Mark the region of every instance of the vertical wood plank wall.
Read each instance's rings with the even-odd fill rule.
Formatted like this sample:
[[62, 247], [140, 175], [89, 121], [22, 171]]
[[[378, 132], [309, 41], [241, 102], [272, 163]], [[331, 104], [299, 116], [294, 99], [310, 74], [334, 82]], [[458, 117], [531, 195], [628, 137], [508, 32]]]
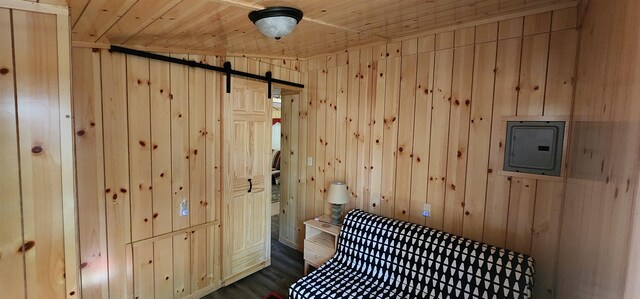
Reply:
[[640, 141], [640, 103], [637, 98], [640, 93], [640, 26], [637, 16], [640, 12], [640, 2], [631, 0], [615, 1], [590, 0], [586, 8], [582, 26], [573, 121], [573, 132], [569, 150], [570, 157], [562, 221], [561, 237], [558, 260], [558, 298], [638, 298], [639, 261], [640, 243], [639, 211]]
[[[290, 216], [281, 225], [281, 241], [301, 249], [304, 231], [302, 221], [327, 213], [326, 188], [331, 180], [347, 181], [351, 196], [347, 209], [358, 208], [386, 216], [418, 223], [531, 255], [537, 259], [535, 297], [554, 297], [556, 258], [563, 190], [563, 183], [502, 176], [497, 173], [504, 140], [501, 124], [503, 116], [537, 116], [570, 115], [573, 97], [574, 71], [578, 40], [576, 7], [380, 45], [365, 47], [303, 61], [301, 67], [305, 88], [300, 99], [292, 97], [283, 103], [285, 145], [283, 176], [297, 187], [289, 192], [282, 190], [287, 202], [281, 205], [282, 213]], [[432, 204], [431, 218], [421, 217], [424, 203]]]
[[4, 298], [77, 298], [77, 249], [73, 164], [73, 148], [71, 112], [68, 11], [66, 7], [35, 4], [26, 6], [19, 1], [4, 1], [0, 6], [0, 162], [2, 169], [0, 176], [1, 203], [0, 216], [0, 288]]
[[[220, 222], [221, 186], [220, 182], [221, 148], [220, 103], [224, 85], [220, 73], [90, 48], [72, 48], [73, 90], [78, 191], [82, 295], [88, 298], [200, 298], [220, 286]], [[300, 81], [299, 61], [258, 60], [239, 57], [229, 59], [234, 69], [256, 73], [272, 70], [276, 79]], [[178, 57], [220, 66], [225, 61], [222, 57], [194, 55], [173, 55]], [[180, 216], [179, 208], [183, 199], [189, 203], [189, 216]]]
[[14, 86], [15, 76], [15, 69], [13, 65], [13, 52], [11, 24], [11, 9], [0, 9], [0, 28], [9, 28], [9, 30], [0, 30], [0, 65], [1, 69], [0, 82], [0, 135], [2, 139], [0, 143], [0, 149], [2, 153], [0, 157], [0, 164], [7, 169], [0, 173], [0, 187], [3, 191], [5, 198], [2, 203], [3, 207], [0, 211], [0, 216], [3, 220], [0, 229], [0, 249], [2, 256], [0, 263], [0, 286], [7, 291], [7, 296], [15, 298], [25, 298], [24, 263], [24, 256], [19, 248], [24, 248], [24, 243], [22, 223], [20, 179], [20, 166], [18, 158], [18, 150], [17, 111]]

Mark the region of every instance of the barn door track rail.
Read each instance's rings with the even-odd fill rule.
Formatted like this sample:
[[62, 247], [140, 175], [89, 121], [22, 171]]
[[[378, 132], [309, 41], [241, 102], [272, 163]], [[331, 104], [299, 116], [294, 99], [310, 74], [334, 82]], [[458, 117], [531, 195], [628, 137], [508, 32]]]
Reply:
[[228, 61], [224, 63], [224, 67], [219, 67], [206, 64], [195, 61], [176, 58], [138, 50], [112, 45], [110, 47], [110, 51], [119, 53], [151, 59], [184, 65], [191, 67], [215, 71], [226, 74], [226, 92], [231, 93], [231, 75], [232, 75], [254, 79], [266, 82], [268, 85], [268, 97], [272, 98], [272, 83], [275, 83], [300, 88], [304, 88], [303, 84], [296, 83], [278, 79], [272, 77], [272, 73], [270, 71], [266, 72], [264, 76], [240, 71], [232, 69], [231, 63]]

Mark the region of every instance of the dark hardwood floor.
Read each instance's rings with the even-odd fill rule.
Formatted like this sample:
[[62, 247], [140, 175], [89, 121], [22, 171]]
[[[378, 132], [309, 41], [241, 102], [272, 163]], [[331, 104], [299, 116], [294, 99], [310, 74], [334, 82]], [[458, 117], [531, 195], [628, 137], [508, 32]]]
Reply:
[[204, 297], [202, 299], [246, 299], [261, 298], [270, 292], [274, 291], [286, 299], [289, 286], [303, 276], [303, 253], [293, 249], [278, 242], [279, 228], [279, 215], [271, 217], [271, 266], [264, 269]]

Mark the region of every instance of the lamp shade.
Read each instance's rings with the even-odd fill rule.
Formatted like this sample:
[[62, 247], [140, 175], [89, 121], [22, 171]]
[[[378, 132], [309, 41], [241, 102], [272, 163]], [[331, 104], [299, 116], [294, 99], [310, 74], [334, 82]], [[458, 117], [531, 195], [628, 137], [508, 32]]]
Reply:
[[330, 183], [327, 198], [328, 203], [335, 204], [345, 204], [349, 202], [349, 197], [346, 184], [342, 182], [334, 181]]
[[297, 9], [289, 7], [270, 7], [262, 10], [250, 12], [249, 16], [250, 20], [254, 23], [260, 32], [266, 36], [277, 39], [287, 35], [292, 32], [295, 27], [303, 17], [303, 13]]

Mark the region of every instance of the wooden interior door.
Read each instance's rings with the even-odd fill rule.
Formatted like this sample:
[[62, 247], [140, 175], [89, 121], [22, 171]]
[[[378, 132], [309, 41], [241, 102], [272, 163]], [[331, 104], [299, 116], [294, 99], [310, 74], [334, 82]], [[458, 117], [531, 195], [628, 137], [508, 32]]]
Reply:
[[224, 180], [223, 219], [223, 284], [228, 284], [270, 265], [270, 198], [271, 194], [270, 175], [271, 135], [271, 103], [267, 96], [267, 84], [238, 78], [232, 78], [232, 94], [225, 94], [223, 104], [224, 154], [223, 166]]

